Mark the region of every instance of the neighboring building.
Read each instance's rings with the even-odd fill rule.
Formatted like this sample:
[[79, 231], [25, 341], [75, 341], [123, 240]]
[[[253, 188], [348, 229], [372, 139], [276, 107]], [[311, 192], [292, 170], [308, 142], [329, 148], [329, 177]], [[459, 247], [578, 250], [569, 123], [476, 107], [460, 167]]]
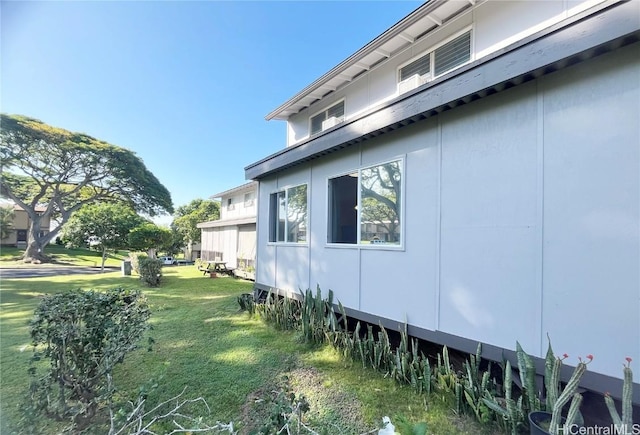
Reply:
[[[25, 210], [19, 206], [14, 204], [7, 204], [2, 207], [9, 207], [13, 209], [13, 224], [10, 233], [8, 237], [0, 241], [0, 244], [6, 246], [14, 246], [23, 249], [27, 247], [28, 241], [28, 234], [31, 224], [31, 220]], [[48, 233], [50, 229], [50, 220], [48, 217], [41, 220], [41, 234], [43, 235]], [[41, 214], [47, 209], [44, 207], [36, 207], [36, 212]]]
[[[245, 168], [246, 178], [259, 181], [257, 292], [273, 289], [292, 293], [319, 285], [325, 293], [331, 288], [352, 317], [397, 329], [399, 322], [408, 322], [409, 334], [471, 353], [483, 342], [483, 356], [500, 361], [503, 355], [513, 359], [516, 341], [537, 358], [544, 358], [549, 334], [556, 353], [568, 353], [574, 365], [579, 355], [595, 354], [582, 384], [588, 388], [620, 393], [623, 359], [631, 355], [633, 371], [640, 372], [640, 73], [640, 1], [438, 1], [427, 2], [266, 116], [287, 121], [287, 147]], [[640, 388], [635, 388], [635, 401], [640, 403]]]
[[220, 198], [221, 202], [219, 220], [204, 222], [197, 225], [202, 231], [200, 251], [200, 259], [205, 260], [218, 260], [225, 261], [227, 268], [234, 269], [237, 276], [254, 279], [255, 273], [256, 237], [257, 182], [251, 182], [212, 196], [212, 199]]

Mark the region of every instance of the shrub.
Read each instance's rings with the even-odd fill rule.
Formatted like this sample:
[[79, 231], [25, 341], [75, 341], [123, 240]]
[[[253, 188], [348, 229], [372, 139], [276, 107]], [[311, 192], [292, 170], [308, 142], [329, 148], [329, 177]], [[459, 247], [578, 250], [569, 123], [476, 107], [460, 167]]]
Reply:
[[146, 259], [149, 257], [145, 254], [139, 253], [131, 253], [130, 256], [131, 261], [132, 269], [136, 274], [140, 275], [140, 269], [139, 264], [141, 259]]
[[161, 260], [154, 259], [148, 258], [139, 258], [139, 272], [140, 278], [147, 286], [152, 287], [158, 287], [160, 284], [162, 276], [162, 265], [163, 265]]
[[[30, 407], [32, 411], [45, 414], [60, 420], [69, 419], [78, 427], [86, 426], [95, 415], [102, 404], [110, 404], [114, 390], [111, 377], [114, 367], [123, 361], [126, 354], [135, 349], [148, 327], [147, 323], [150, 313], [145, 295], [137, 291], [120, 288], [115, 288], [104, 292], [75, 290], [67, 293], [44, 297], [36, 309], [30, 324], [30, 333], [34, 350], [30, 372], [33, 377], [30, 392]], [[41, 377], [36, 376], [38, 366], [34, 363], [44, 358], [50, 361], [49, 370]]]

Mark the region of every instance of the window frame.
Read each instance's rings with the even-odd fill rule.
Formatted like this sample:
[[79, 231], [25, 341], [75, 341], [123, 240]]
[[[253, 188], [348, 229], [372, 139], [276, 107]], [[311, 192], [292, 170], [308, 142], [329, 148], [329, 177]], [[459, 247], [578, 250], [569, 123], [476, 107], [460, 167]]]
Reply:
[[[304, 183], [294, 184], [281, 187], [269, 193], [268, 224], [267, 245], [275, 245], [282, 246], [286, 245], [293, 246], [308, 246], [309, 242], [309, 222], [310, 218], [309, 213], [309, 183]], [[305, 220], [306, 236], [304, 241], [290, 241], [286, 240], [288, 233], [287, 224], [288, 220], [286, 218], [289, 193], [290, 190], [300, 187], [301, 186], [306, 186], [306, 215]], [[278, 214], [279, 204], [277, 200], [281, 193], [285, 193], [285, 224], [283, 232], [285, 240], [281, 241], [278, 240]], [[274, 205], [274, 194], [276, 199], [275, 212], [272, 208]], [[273, 225], [277, 225], [274, 231]]]
[[[414, 56], [409, 60], [401, 64], [397, 67], [396, 78], [396, 85], [398, 94], [401, 95], [400, 91], [401, 75], [401, 70], [407, 66], [426, 56], [430, 56], [429, 63], [430, 67], [429, 78], [425, 83], [430, 82], [455, 70], [474, 61], [474, 57], [475, 33], [473, 30], [473, 25], [467, 26], [436, 44], [425, 50], [421, 51], [418, 55]], [[446, 71], [438, 75], [435, 74], [435, 51], [466, 33], [470, 33], [470, 37], [469, 48], [470, 52], [469, 56], [469, 60]], [[409, 92], [408, 90], [403, 93]]]
[[[405, 211], [406, 203], [406, 153], [389, 159], [365, 165], [333, 175], [327, 177], [325, 184], [327, 190], [326, 203], [326, 230], [325, 247], [329, 248], [350, 249], [361, 249], [390, 250], [405, 251], [406, 215]], [[401, 175], [400, 186], [400, 196], [401, 200], [400, 211], [400, 232], [398, 244], [376, 243], [365, 243], [361, 241], [361, 233], [362, 229], [361, 216], [361, 206], [362, 202], [361, 195], [361, 171], [382, 165], [398, 161]], [[330, 241], [332, 222], [331, 214], [330, 181], [334, 179], [349, 175], [357, 172], [357, 198], [356, 239], [356, 243], [342, 243]]]
[[315, 132], [312, 131], [313, 119], [314, 118], [323, 113], [325, 114], [325, 118], [324, 120], [328, 119], [326, 115], [331, 109], [341, 104], [343, 105], [343, 113], [342, 118], [337, 125], [345, 122], [346, 118], [346, 98], [341, 98], [334, 103], [329, 106], [310, 115], [308, 121], [308, 126], [309, 136], [314, 136], [319, 134], [329, 129], [320, 129], [319, 131]]

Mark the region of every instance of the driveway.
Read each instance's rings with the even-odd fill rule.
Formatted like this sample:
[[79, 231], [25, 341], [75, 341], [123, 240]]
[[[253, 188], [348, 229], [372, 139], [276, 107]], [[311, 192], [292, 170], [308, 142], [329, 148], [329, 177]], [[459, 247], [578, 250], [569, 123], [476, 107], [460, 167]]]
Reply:
[[[45, 267], [32, 267], [10, 268], [0, 268], [0, 278], [5, 279], [42, 277], [77, 274], [91, 274], [100, 273], [100, 267], [68, 266], [47, 266]], [[105, 273], [120, 270], [116, 267], [105, 267]]]

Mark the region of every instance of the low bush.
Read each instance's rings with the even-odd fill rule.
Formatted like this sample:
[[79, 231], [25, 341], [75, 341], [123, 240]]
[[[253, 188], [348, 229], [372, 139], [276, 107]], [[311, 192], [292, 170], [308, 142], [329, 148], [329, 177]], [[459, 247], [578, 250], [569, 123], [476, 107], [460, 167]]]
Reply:
[[[115, 288], [104, 292], [75, 290], [65, 293], [44, 297], [36, 309], [30, 324], [30, 332], [33, 348], [32, 363], [29, 370], [32, 378], [28, 403], [25, 407], [32, 414], [42, 414], [60, 420], [70, 420], [76, 429], [86, 428], [101, 407], [110, 405], [115, 390], [111, 376], [116, 365], [122, 363], [127, 353], [135, 349], [148, 328], [147, 321], [150, 315], [146, 297], [138, 291], [121, 288]], [[42, 376], [37, 372], [44, 367], [37, 362], [44, 359], [49, 361], [48, 369]]]
[[139, 272], [140, 278], [147, 286], [152, 287], [159, 287], [162, 277], [162, 268], [163, 264], [161, 260], [154, 259], [148, 258], [139, 258]]

